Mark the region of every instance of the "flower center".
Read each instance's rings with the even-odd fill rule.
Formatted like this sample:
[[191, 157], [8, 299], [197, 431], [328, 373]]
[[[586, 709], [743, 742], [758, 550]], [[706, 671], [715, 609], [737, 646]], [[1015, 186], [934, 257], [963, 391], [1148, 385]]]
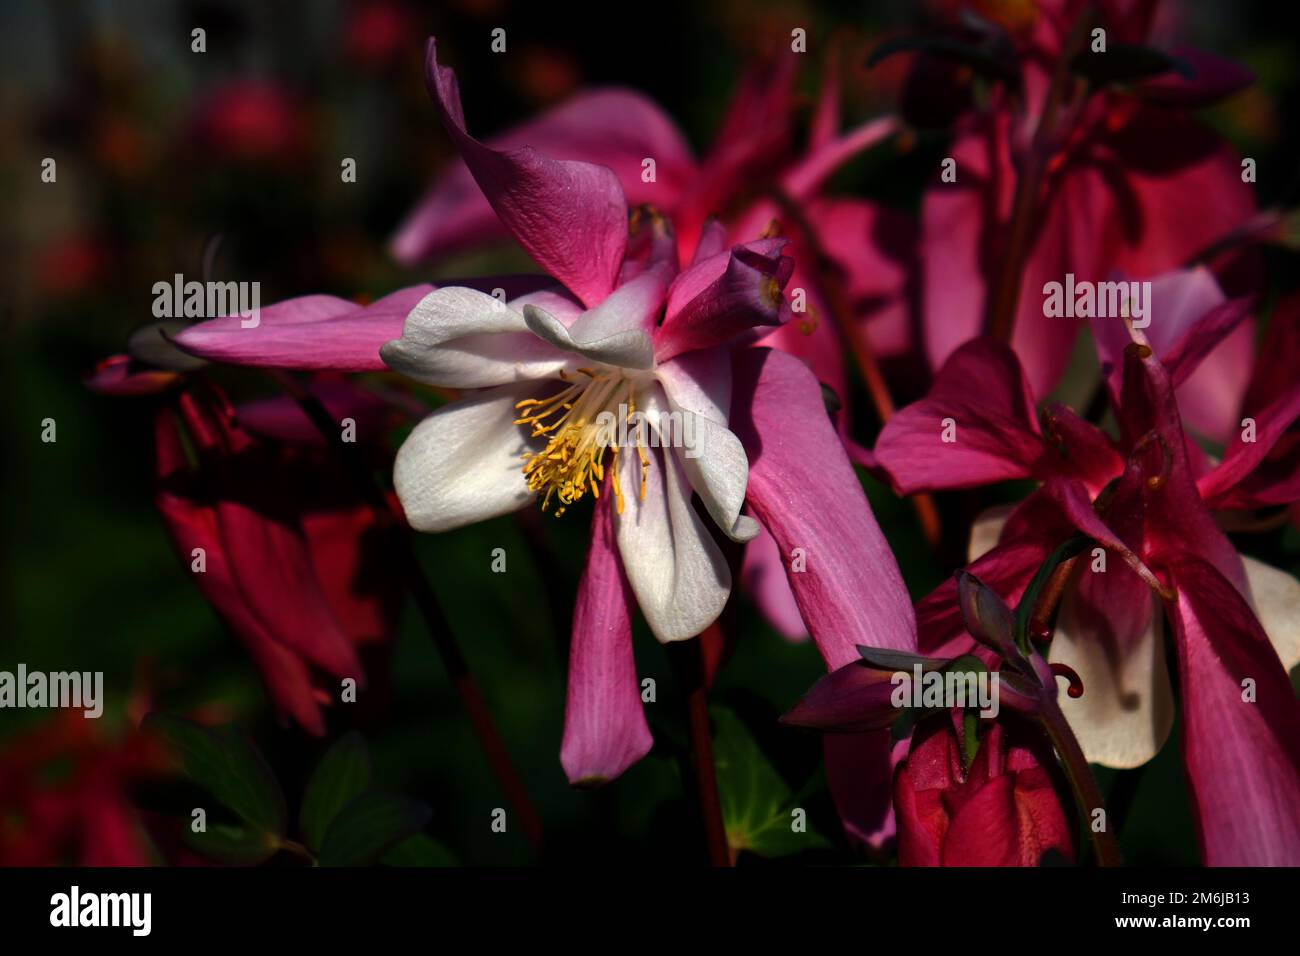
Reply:
[[619, 370], [599, 371], [584, 368], [577, 371], [583, 377], [546, 399], [525, 399], [515, 404], [520, 416], [514, 424], [530, 425], [532, 437], [550, 436], [543, 451], [525, 453], [523, 471], [530, 491], [543, 494], [542, 509], [546, 510], [553, 496], [558, 500], [557, 517], [589, 490], [599, 498], [599, 483], [605, 478], [604, 460], [606, 448], [613, 450], [612, 480], [618, 514], [623, 512], [624, 500], [618, 473], [619, 435], [626, 432], [641, 462], [639, 498], [645, 499], [648, 455], [640, 439], [640, 429], [619, 428], [624, 419], [635, 414], [635, 382]]

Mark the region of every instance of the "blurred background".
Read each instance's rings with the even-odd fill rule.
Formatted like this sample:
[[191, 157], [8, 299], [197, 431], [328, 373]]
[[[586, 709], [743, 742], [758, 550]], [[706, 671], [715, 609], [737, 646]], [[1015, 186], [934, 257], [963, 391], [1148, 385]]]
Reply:
[[[517, 828], [494, 835], [488, 815], [504, 803], [418, 617], [408, 607], [395, 638], [390, 678], [374, 708], [331, 707], [323, 740], [276, 723], [255, 668], [191, 583], [152, 505], [152, 436], [148, 401], [94, 396], [82, 379], [151, 317], [153, 282], [200, 274], [205, 247], [219, 235], [215, 277], [260, 280], [263, 303], [317, 291], [365, 301], [414, 282], [531, 268], [518, 249], [449, 259], [426, 271], [400, 268], [386, 250], [389, 238], [451, 152], [424, 91], [424, 38], [436, 34], [444, 61], [456, 68], [472, 133], [486, 137], [589, 85], [626, 84], [651, 96], [675, 118], [698, 153], [705, 149], [743, 70], [796, 25], [809, 31], [809, 63], [798, 81], [811, 102], [830, 43], [837, 45], [848, 122], [887, 111], [897, 96], [901, 64], [865, 70], [865, 55], [883, 38], [916, 25], [924, 5], [907, 2], [653, 4], [634, 13], [502, 0], [257, 2], [18, 2], [0, 6], [0, 397], [5, 447], [0, 505], [0, 669], [104, 671], [107, 709], [99, 722], [50, 711], [0, 710], [0, 864], [118, 860], [95, 843], [110, 831], [147, 861], [197, 862], [173, 837], [179, 823], [156, 762], [130, 732], [153, 709], [247, 728], [293, 803], [326, 746], [346, 731], [359, 728], [372, 749], [377, 782], [433, 808], [427, 831], [447, 863], [526, 863], [536, 858]], [[545, 522], [545, 549], [507, 518], [418, 542], [421, 556], [547, 828], [547, 860], [696, 861], [703, 851], [680, 774], [686, 727], [665, 655], [646, 632], [636, 634], [639, 673], [656, 678], [660, 702], [649, 709], [656, 750], [612, 786], [594, 793], [568, 788], [559, 763], [569, 617], [586, 541], [586, 519]], [[784, 640], [741, 600], [738, 647], [713, 696], [725, 710], [715, 729], [729, 824], [748, 861], [852, 861], [821, 775], [817, 738], [782, 730], [774, 722], [823, 671], [813, 647]], [[1294, 204], [1296, 137], [1297, 52], [1269, 3], [1199, 2], [1181, 7], [1193, 39], [1253, 68], [1258, 85], [1205, 117], [1259, 164], [1259, 205]], [[1124, 798], [1124, 850], [1130, 862], [1195, 862], [1196, 852], [1176, 748], [1171, 746], [1137, 778], [1102, 781]], [[942, 133], [876, 151], [838, 174], [833, 187], [912, 210], [943, 146]], [[872, 502], [916, 598], [947, 574], [920, 545], [910, 510], [870, 482]], [[813, 837], [794, 855], [771, 834], [793, 805], [807, 808]], [[222, 381], [237, 398], [265, 393], [266, 379], [234, 373]], [[511, 554], [508, 575], [482, 573], [494, 547]], [[490, 30], [506, 27], [509, 54], [491, 53]], [[357, 160], [356, 184], [339, 181], [343, 157]], [[40, 441], [40, 421], [56, 419], [58, 442]], [[57, 183], [41, 183], [43, 158], [57, 160]], [[206, 30], [206, 53], [191, 52], [193, 28]], [[1294, 548], [1273, 560], [1295, 569]]]

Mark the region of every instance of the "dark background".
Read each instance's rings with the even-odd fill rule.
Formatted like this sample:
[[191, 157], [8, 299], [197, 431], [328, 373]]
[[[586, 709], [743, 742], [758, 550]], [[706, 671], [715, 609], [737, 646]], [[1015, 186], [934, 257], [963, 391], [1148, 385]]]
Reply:
[[[255, 670], [184, 574], [151, 503], [151, 431], [145, 403], [92, 395], [81, 379], [150, 316], [153, 282], [198, 271], [206, 243], [221, 235], [217, 273], [259, 279], [263, 303], [310, 292], [366, 297], [429, 278], [516, 270], [527, 262], [518, 250], [450, 259], [429, 270], [403, 270], [387, 256], [386, 242], [450, 150], [423, 89], [424, 37], [437, 34], [442, 57], [457, 70], [471, 132], [486, 136], [589, 84], [626, 83], [659, 101], [703, 153], [744, 65], [794, 25], [809, 30], [810, 64], [799, 82], [812, 96], [826, 43], [841, 44], [846, 120], [861, 120], [889, 107], [898, 75], [863, 69], [865, 54], [884, 36], [920, 20], [920, 3], [715, 3], [582, 6], [473, 0], [442, 3], [52, 2], [6, 3], [0, 10], [0, 373], [4, 458], [0, 511], [0, 668], [104, 670], [109, 709], [94, 731], [112, 744], [145, 708], [242, 723], [262, 747], [293, 802], [326, 743], [353, 725], [350, 711], [334, 706], [326, 742], [275, 724]], [[680, 705], [663, 651], [641, 630], [636, 641], [640, 672], [658, 680], [660, 702], [650, 709], [657, 749], [614, 785], [596, 794], [569, 789], [558, 762], [564, 695], [567, 622], [586, 540], [585, 510], [546, 524], [549, 552], [540, 557], [508, 518], [419, 541], [420, 553], [548, 829], [549, 859], [694, 860], [702, 853], [677, 759], [686, 743]], [[460, 863], [514, 863], [534, 858], [517, 830], [494, 836], [487, 825], [491, 809], [504, 804], [417, 616], [408, 609], [395, 642], [391, 710], [365, 727], [384, 787], [417, 797], [434, 808], [428, 832]], [[816, 837], [798, 859], [851, 860], [828, 801], [815, 738], [777, 730], [774, 721], [823, 671], [814, 649], [782, 640], [742, 600], [739, 648], [714, 695], [734, 714], [717, 727], [730, 826], [756, 833], [791, 805], [807, 807]], [[1245, 62], [1261, 76], [1257, 87], [1206, 117], [1258, 162], [1260, 206], [1294, 203], [1296, 64], [1294, 39], [1274, 21], [1281, 5], [1198, 1], [1182, 8], [1202, 45]], [[1176, 748], [1171, 745], [1139, 776], [1125, 776], [1122, 844], [1131, 862], [1193, 862], [1196, 852]], [[929, 171], [927, 140], [915, 151], [854, 163], [835, 184], [910, 209]], [[908, 509], [873, 483], [870, 497], [916, 597], [946, 574], [924, 552]], [[234, 143], [204, 138], [215, 108], [256, 89], [248, 134]], [[35, 732], [49, 712], [3, 711], [0, 715], [0, 775], [6, 741]], [[225, 381], [237, 397], [266, 390], [264, 379], [235, 371]], [[494, 547], [508, 549], [509, 574], [482, 573]], [[391, 36], [364, 18], [377, 6], [403, 29]], [[508, 54], [490, 53], [490, 30], [507, 28]], [[357, 159], [358, 183], [339, 183], [339, 161]], [[39, 182], [45, 155], [58, 159], [57, 185]], [[190, 29], [207, 29], [207, 53], [190, 52]], [[42, 444], [39, 422], [56, 418], [58, 443]], [[539, 559], [565, 586], [544, 588]]]

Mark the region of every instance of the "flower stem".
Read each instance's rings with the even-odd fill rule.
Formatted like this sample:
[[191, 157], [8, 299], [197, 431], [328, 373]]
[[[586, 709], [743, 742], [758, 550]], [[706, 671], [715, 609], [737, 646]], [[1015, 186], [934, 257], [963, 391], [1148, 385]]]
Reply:
[[[405, 579], [444, 667], [459, 697], [493, 773], [518, 817], [521, 829], [534, 851], [540, 852], [543, 844], [543, 832], [540, 818], [533, 807], [452, 629], [414, 550], [409, 529], [402, 525], [399, 529], [398, 559]], [[392, 511], [385, 495], [359, 455], [338, 441], [339, 429], [322, 402], [286, 372], [273, 371], [274, 378], [295, 400], [346, 465], [360, 491], [380, 519], [393, 521]]]
[[1094, 16], [1089, 7], [1079, 17], [1061, 50], [1031, 144], [1018, 177], [1013, 203], [1007, 247], [998, 281], [989, 299], [985, 319], [985, 334], [1009, 344], [1013, 337], [1025, 264], [1036, 224], [1036, 205], [1056, 133], [1058, 115], [1071, 79], [1070, 63], [1086, 42]]
[[[1109, 867], [1122, 865], [1118, 845], [1111, 831], [1103, 800], [1085, 756], [1055, 699], [1046, 700], [1037, 718], [1050, 739], [1063, 766], [1085, 826], [1090, 834], [1099, 865]], [[1103, 828], [1099, 832], [1093, 825], [1093, 812], [1099, 809], [1103, 812]]]
[[[881, 423], [886, 424], [895, 413], [895, 407], [866, 328], [857, 323], [837, 265], [821, 244], [813, 227], [795, 201], [781, 190], [773, 190], [773, 196], [783, 215], [799, 232], [800, 244], [811, 253], [813, 269], [830, 311], [842, 338], [849, 346]], [[940, 518], [933, 496], [923, 493], [909, 496], [925, 539], [933, 551], [939, 550], [942, 534]]]
[[709, 865], [715, 867], [730, 867], [732, 862], [721, 805], [712, 745], [708, 710], [706, 669], [702, 639], [698, 637], [669, 648], [679, 678], [685, 686], [693, 772], [703, 826]]

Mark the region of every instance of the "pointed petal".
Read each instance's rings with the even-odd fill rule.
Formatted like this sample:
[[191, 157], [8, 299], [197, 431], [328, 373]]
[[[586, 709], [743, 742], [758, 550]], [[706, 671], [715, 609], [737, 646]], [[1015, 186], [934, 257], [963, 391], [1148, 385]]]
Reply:
[[191, 326], [177, 335], [175, 341], [186, 350], [209, 360], [258, 367], [371, 371], [384, 368], [379, 356], [379, 346], [399, 334], [407, 306], [389, 309], [393, 297], [413, 302], [432, 288], [426, 284], [395, 294], [368, 307], [330, 296], [312, 295], [288, 300], [261, 308], [257, 326], [244, 328], [240, 315], [225, 316]]
[[1198, 108], [1225, 98], [1250, 86], [1257, 79], [1252, 71], [1240, 63], [1205, 50], [1175, 46], [1168, 53], [1192, 67], [1192, 76], [1188, 77], [1180, 71], [1172, 70], [1137, 83], [1136, 91], [1143, 99], [1168, 105], [1190, 108]]
[[783, 254], [784, 240], [767, 239], [751, 242], [700, 262], [677, 277], [668, 291], [664, 322], [655, 333], [655, 354], [661, 362], [683, 353], [721, 344], [757, 326], [777, 325], [789, 318], [789, 309], [781, 294], [793, 271], [793, 260]]
[[617, 176], [607, 168], [583, 162], [555, 160], [528, 146], [506, 151], [493, 150], [467, 134], [455, 73], [438, 63], [436, 41], [431, 38], [427, 46], [426, 82], [445, 127], [474, 178], [506, 227], [544, 270], [576, 294], [589, 308], [598, 304], [612, 291], [623, 257], [627, 236], [627, 207]]
[[631, 612], [634, 597], [620, 566], [613, 527], [612, 508], [613, 493], [607, 482], [606, 491], [596, 505], [586, 566], [578, 588], [572, 635], [561, 762], [571, 785], [597, 785], [615, 779], [650, 750], [653, 743], [643, 708], [632, 645]]
[[783, 556], [801, 548], [804, 570], [787, 570], [800, 610], [828, 666], [836, 667], [857, 658], [856, 644], [911, 650], [916, 648], [916, 629], [911, 603], [896, 562], [875, 521], [860, 484], [825, 410], [818, 384], [806, 367], [792, 356], [763, 349], [746, 349], [736, 352], [731, 426], [746, 447], [750, 461], [747, 500], [754, 516], [770, 531]]
[[1189, 554], [1171, 568], [1179, 596], [1169, 609], [1177, 637], [1183, 708], [1183, 749], [1204, 864], [1211, 866], [1300, 865], [1300, 723], [1300, 703], [1263, 630], [1235, 588], [1210, 564]]
[[[557, 160], [575, 160], [607, 167], [615, 173], [631, 205], [651, 204], [668, 210], [695, 175], [695, 162], [690, 149], [671, 118], [651, 100], [632, 90], [611, 88], [582, 91], [561, 104], [486, 141], [491, 150], [506, 152], [530, 146]], [[470, 248], [508, 235], [463, 162], [457, 162], [444, 169], [398, 231], [390, 246], [396, 259], [407, 264], [431, 261], [442, 253]], [[655, 181], [645, 183], [642, 164], [647, 157], [655, 160]]]
[[821, 678], [780, 720], [784, 724], [823, 731], [857, 733], [888, 728], [902, 713], [892, 702], [896, 685], [893, 673], [868, 667], [865, 661], [859, 660], [837, 668]]
[[961, 346], [945, 363], [926, 397], [898, 411], [883, 427], [874, 452], [901, 492], [970, 487], [1006, 479], [1028, 477], [1046, 450], [1034, 416], [1032, 402], [1019, 362], [1005, 345], [983, 337]]
[[1266, 493], [1269, 485], [1288, 483], [1284, 475], [1267, 475], [1266, 461], [1295, 421], [1300, 417], [1300, 381], [1296, 381], [1289, 389], [1249, 417], [1254, 422], [1254, 428], [1249, 430], [1233, 421], [1223, 460], [1198, 480], [1199, 493], [1213, 506], [1224, 507], [1223, 502], [1234, 497], [1240, 486], [1250, 478], [1268, 479], [1252, 482], [1250, 490], [1257, 494]]
[[823, 736], [823, 752], [827, 781], [837, 812], [850, 843], [871, 851], [880, 851], [894, 838], [896, 831], [895, 809], [892, 794], [894, 770], [906, 752], [906, 741], [893, 742], [890, 731], [883, 730], [857, 734], [827, 734]]

